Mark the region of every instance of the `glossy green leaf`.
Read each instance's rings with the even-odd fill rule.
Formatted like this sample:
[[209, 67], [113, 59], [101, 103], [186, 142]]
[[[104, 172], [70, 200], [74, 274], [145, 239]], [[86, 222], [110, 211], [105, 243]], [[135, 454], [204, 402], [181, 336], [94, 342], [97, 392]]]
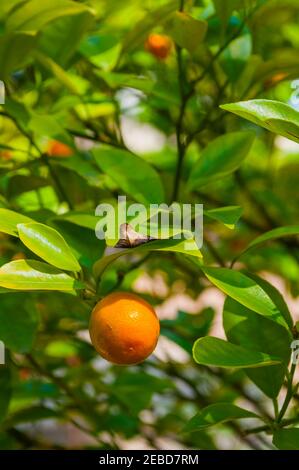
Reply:
[[291, 236], [295, 236], [299, 235], [299, 225], [295, 225], [293, 226], [288, 226], [276, 228], [272, 230], [266, 232], [254, 239], [247, 247], [236, 259], [237, 260], [238, 259], [245, 253], [249, 250], [258, 246], [266, 242], [274, 240], [281, 238], [286, 238]]
[[80, 267], [70, 248], [60, 233], [52, 227], [36, 222], [24, 224], [18, 224], [19, 237], [26, 247], [50, 264], [61, 269], [72, 271], [79, 271]]
[[9, 31], [14, 31], [18, 30], [23, 31], [40, 31], [46, 25], [52, 21], [61, 17], [74, 15], [93, 10], [82, 4], [68, 0], [44, 0], [41, 2], [38, 0], [29, 0], [24, 4], [23, 2], [14, 9], [12, 11], [8, 17], [6, 24], [6, 29]]
[[178, 11], [174, 14], [169, 23], [167, 27], [167, 33], [173, 38], [177, 45], [183, 48], [186, 48], [190, 53], [194, 52], [203, 40], [207, 31], [207, 24], [205, 21], [196, 19], [187, 13]]
[[287, 304], [284, 299], [280, 292], [269, 282], [257, 275], [248, 271], [244, 271], [244, 273], [260, 286], [266, 293], [277, 307], [280, 312], [283, 316], [285, 320], [289, 327], [290, 332], [292, 330], [294, 321], [293, 320]]
[[197, 414], [187, 423], [182, 431], [187, 433], [205, 429], [212, 426], [226, 422], [238, 419], [255, 418], [259, 418], [256, 414], [252, 412], [239, 407], [231, 403], [217, 403], [208, 406], [204, 408]]
[[33, 223], [19, 224], [17, 225], [20, 239], [25, 245], [28, 248], [37, 255], [49, 263], [58, 268], [65, 270], [73, 271], [77, 272], [81, 270], [80, 266], [69, 247], [62, 236], [54, 229], [43, 224], [32, 222]]
[[247, 376], [270, 398], [276, 398], [283, 384], [286, 372], [287, 365], [289, 361], [291, 352], [290, 346], [291, 340], [291, 334], [282, 326], [264, 317], [245, 307], [231, 298], [227, 298], [224, 305], [223, 312], [223, 325], [228, 340], [233, 343], [256, 351], [262, 351], [268, 354], [277, 356], [281, 358], [282, 363], [278, 365], [274, 365], [260, 369], [246, 369]]
[[64, 238], [72, 250], [81, 265], [90, 269], [103, 253], [106, 245], [104, 240], [100, 240], [96, 238], [94, 231], [79, 225], [67, 221], [62, 219], [58, 219], [53, 222], [53, 227], [57, 229]]
[[289, 327], [283, 315], [264, 289], [258, 285], [255, 281], [246, 275], [240, 272], [225, 268], [215, 268], [201, 267], [202, 270], [210, 281], [226, 294], [234, 299], [246, 307], [267, 318], [287, 328]]
[[[136, 247], [128, 249], [119, 249], [115, 252], [110, 255], [105, 256], [95, 263], [93, 270], [96, 277], [99, 278], [105, 270], [109, 265], [120, 257], [125, 255], [138, 253], [142, 253], [150, 251], [169, 251], [179, 253], [183, 253], [186, 255], [193, 256], [197, 258], [203, 258], [200, 250], [194, 248], [194, 240], [167, 239], [163, 240], [152, 241]], [[190, 249], [187, 249], [189, 245]]]
[[290, 106], [284, 103], [278, 101], [261, 99], [255, 99], [257, 100], [244, 101], [222, 105], [221, 108], [227, 111], [231, 112], [248, 120], [272, 132], [283, 136], [298, 143], [299, 143], [299, 112]]
[[3, 232], [10, 235], [17, 237], [19, 236], [17, 226], [19, 224], [26, 223], [30, 223], [34, 221], [30, 218], [26, 216], [16, 212], [7, 209], [1, 208], [0, 209], [0, 232]]
[[32, 298], [28, 297], [28, 294], [19, 293], [19, 292], [10, 293], [0, 296], [0, 340], [11, 350], [17, 353], [24, 353], [28, 352], [32, 349], [37, 331], [39, 319], [35, 304]]
[[127, 151], [106, 145], [101, 145], [101, 147], [94, 149], [93, 154], [97, 163], [104, 173], [108, 175], [118, 184], [121, 189], [131, 196], [137, 201], [144, 204], [151, 203], [162, 203], [164, 200], [164, 189], [159, 174], [143, 159]]
[[205, 148], [191, 171], [188, 183], [189, 189], [196, 189], [222, 178], [232, 173], [240, 166], [247, 155], [250, 149], [254, 139], [254, 134], [250, 132], [232, 132], [218, 137], [214, 140]]
[[242, 207], [238, 206], [227, 206], [225, 207], [217, 208], [204, 211], [204, 215], [205, 215], [210, 218], [218, 221], [222, 223], [227, 227], [231, 229], [234, 229], [236, 224], [240, 218], [243, 212], [243, 211]]
[[83, 284], [65, 273], [45, 263], [33, 260], [17, 260], [6, 264], [0, 268], [0, 286], [10, 289], [21, 290], [50, 290], [71, 291], [83, 288]]
[[10, 371], [6, 366], [1, 365], [0, 368], [0, 422], [4, 419], [7, 412], [12, 392], [11, 380], [11, 376]]
[[283, 450], [299, 450], [299, 429], [297, 428], [294, 428], [290, 429], [281, 429], [274, 432], [273, 439], [273, 443], [278, 449]]
[[193, 350], [193, 357], [196, 363], [203, 365], [227, 368], [254, 368], [267, 366], [273, 364], [277, 364], [282, 361], [276, 356], [272, 356], [266, 353], [250, 350], [238, 345], [233, 344], [215, 337], [203, 337], [205, 338], [200, 338], [194, 343]]

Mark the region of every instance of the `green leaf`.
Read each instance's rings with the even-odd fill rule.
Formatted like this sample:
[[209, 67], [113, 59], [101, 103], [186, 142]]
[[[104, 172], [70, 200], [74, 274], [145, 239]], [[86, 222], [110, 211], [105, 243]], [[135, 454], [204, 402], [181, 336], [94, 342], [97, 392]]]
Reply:
[[265, 233], [259, 236], [252, 241], [243, 252], [236, 257], [235, 260], [239, 259], [244, 254], [251, 249], [264, 243], [268, 241], [274, 240], [276, 239], [299, 235], [299, 225], [296, 225], [292, 226], [288, 226], [276, 228]]
[[0, 269], [0, 286], [10, 289], [21, 290], [50, 290], [73, 291], [73, 289], [79, 289], [83, 288], [83, 284], [76, 280], [65, 273], [51, 266], [41, 262], [33, 260], [18, 260], [5, 264]]
[[190, 354], [192, 353], [192, 345], [196, 339], [207, 335], [212, 324], [215, 313], [213, 309], [209, 307], [207, 307], [197, 314], [191, 314], [181, 311], [178, 312], [176, 318], [170, 319], [160, 320], [161, 334], [165, 336], [183, 348]]
[[95, 72], [97, 76], [98, 76], [102, 79], [113, 89], [128, 87], [140, 90], [147, 94], [152, 92], [156, 82], [151, 79], [147, 77], [124, 73], [116, 73], [100, 70], [96, 70]]
[[10, 235], [17, 237], [19, 236], [17, 226], [19, 224], [25, 223], [29, 223], [33, 222], [33, 220], [26, 216], [10, 210], [2, 208], [0, 208], [0, 232], [3, 232]]
[[25, 245], [28, 248], [37, 255], [49, 263], [58, 268], [71, 271], [79, 272], [81, 268], [69, 247], [62, 236], [54, 229], [43, 224], [32, 222], [33, 223], [19, 224], [17, 225], [20, 239]]
[[46, 26], [43, 30], [42, 35], [39, 40], [39, 48], [45, 55], [49, 57], [61, 66], [67, 68], [73, 56], [76, 52], [80, 43], [86, 32], [92, 30], [94, 19], [94, 15], [92, 11], [87, 9], [80, 14], [69, 16], [65, 16]]
[[38, 315], [34, 301], [26, 294], [14, 292], [0, 296], [0, 338], [9, 349], [17, 353], [24, 353], [29, 352], [32, 348], [37, 330], [38, 326]]
[[193, 350], [193, 357], [196, 363], [203, 365], [213, 366], [227, 368], [254, 368], [267, 366], [273, 364], [277, 364], [281, 362], [279, 358], [274, 356], [244, 348], [244, 347], [236, 345], [215, 337], [208, 337], [200, 338], [194, 343]]
[[274, 432], [273, 437], [273, 443], [278, 449], [283, 450], [299, 450], [299, 429], [297, 428], [294, 428], [290, 429], [281, 429]]
[[3, 424], [3, 428], [10, 428], [20, 424], [27, 423], [33, 423], [41, 420], [59, 418], [59, 414], [55, 410], [41, 406], [37, 405], [34, 406], [23, 408], [15, 412], [7, 417]]
[[245, 34], [240, 36], [231, 42], [221, 55], [221, 65], [229, 79], [230, 82], [236, 82], [239, 78], [248, 62], [251, 56], [252, 48], [252, 41], [251, 34]]
[[257, 100], [243, 101], [219, 106], [225, 110], [229, 111], [250, 121], [272, 132], [283, 136], [298, 143], [299, 143], [299, 112], [294, 109], [290, 106], [284, 103], [272, 100], [256, 99]]
[[34, 56], [38, 63], [39, 63], [53, 75], [71, 94], [77, 95], [81, 94], [75, 82], [64, 69], [51, 58], [38, 51], [35, 51]]
[[188, 244], [190, 244], [190, 248], [195, 244], [194, 240], [164, 239], [166, 240], [160, 240], [154, 241], [138, 246], [134, 248], [126, 249], [119, 249], [114, 253], [110, 255], [105, 256], [95, 263], [93, 269], [95, 277], [99, 278], [108, 266], [117, 259], [122, 256], [130, 254], [141, 253], [149, 251], [168, 251], [180, 253], [183, 253], [187, 255], [196, 257], [201, 259], [202, 255], [198, 249], [187, 249]]
[[231, 229], [234, 229], [236, 224], [240, 218], [243, 212], [243, 211], [242, 207], [238, 206], [227, 206], [220, 208], [212, 209], [204, 211], [204, 215], [205, 215], [210, 218], [218, 221], [221, 222], [227, 227]]
[[97, 223], [99, 222], [99, 217], [96, 216], [91, 213], [79, 212], [68, 212], [68, 213], [53, 217], [53, 220], [61, 221], [65, 221], [81, 227], [95, 231]]
[[53, 227], [57, 229], [68, 243], [79, 262], [81, 266], [91, 269], [93, 265], [103, 254], [106, 245], [104, 240], [100, 240], [96, 238], [94, 231], [88, 229], [62, 219], [58, 219], [53, 223]]
[[80, 14], [87, 11], [94, 11], [82, 4], [68, 0], [44, 0], [41, 2], [38, 0], [30, 0], [25, 3], [23, 2], [16, 8], [12, 10], [6, 21], [6, 30], [11, 31], [21, 30], [22, 31], [32, 31], [36, 32], [41, 30], [46, 25], [56, 19], [62, 17]]
[[3, 420], [7, 412], [12, 392], [11, 381], [11, 376], [10, 372], [8, 368], [2, 365], [0, 368], [0, 422]]
[[89, 185], [93, 187], [98, 187], [101, 183], [99, 176], [99, 171], [96, 165], [89, 161], [84, 159], [84, 157], [80, 154], [76, 154], [68, 158], [56, 159], [53, 163], [57, 166], [65, 168], [72, 171], [76, 173], [80, 176], [85, 180], [86, 180]]
[[207, 30], [207, 24], [205, 21], [196, 19], [184, 12], [178, 12], [180, 11], [174, 13], [174, 14], [166, 28], [167, 33], [173, 38], [177, 45], [183, 48], [186, 48], [190, 53], [194, 52], [203, 40], [206, 34]]
[[101, 145], [101, 147], [94, 149], [92, 152], [99, 167], [117, 183], [121, 189], [134, 198], [135, 200], [144, 204], [149, 203], [162, 203], [164, 200], [164, 189], [159, 174], [145, 161], [141, 158], [127, 151], [106, 145]]
[[283, 326], [288, 329], [288, 325], [283, 315], [264, 289], [258, 285], [255, 281], [246, 275], [240, 272], [225, 268], [214, 268], [200, 267], [210, 281], [226, 294], [234, 299], [246, 307], [267, 318]]
[[216, 12], [218, 16], [222, 21], [223, 25], [226, 26], [230, 17], [234, 10], [238, 8], [241, 2], [241, 0], [224, 0], [226, 1], [220, 0], [213, 0], [213, 2]]
[[163, 5], [152, 11], [149, 11], [130, 31], [124, 38], [122, 48], [121, 55], [125, 53], [129, 52], [139, 46], [146, 38], [150, 31], [158, 25], [163, 25], [168, 19], [170, 14], [174, 12], [178, 7], [178, 0], [171, 0], [171, 1]]
[[287, 366], [291, 352], [290, 346], [291, 340], [291, 334], [282, 326], [264, 317], [245, 307], [231, 298], [227, 298], [224, 305], [223, 312], [223, 326], [228, 340], [233, 343], [255, 351], [262, 351], [271, 355], [276, 355], [281, 358], [282, 364], [269, 366], [262, 369], [249, 369], [245, 371], [250, 379], [270, 398], [276, 398], [283, 384]]
[[289, 330], [292, 331], [293, 326], [294, 322], [291, 315], [288, 307], [283, 297], [280, 293], [274, 286], [264, 279], [250, 272], [246, 271], [246, 275], [259, 285], [266, 293], [277, 307], [278, 309], [285, 319], [285, 320], [289, 327]]
[[197, 189], [202, 186], [209, 184], [230, 174], [236, 170], [240, 166], [247, 155], [252, 145], [254, 138], [254, 134], [250, 132], [234, 132], [218, 137], [207, 146], [203, 151], [199, 159], [195, 164], [191, 172], [188, 183], [189, 189]]
[[5, 34], [0, 37], [0, 79], [4, 80], [4, 81], [8, 79], [10, 74], [16, 70], [21, 68], [27, 62], [30, 57], [30, 53], [34, 47], [36, 43], [36, 37], [32, 33], [28, 32], [11, 32]]
[[183, 432], [192, 432], [208, 428], [208, 427], [212, 426], [237, 419], [254, 418], [258, 418], [258, 416], [254, 413], [239, 407], [231, 403], [218, 403], [207, 406], [203, 409], [188, 422], [183, 429]]

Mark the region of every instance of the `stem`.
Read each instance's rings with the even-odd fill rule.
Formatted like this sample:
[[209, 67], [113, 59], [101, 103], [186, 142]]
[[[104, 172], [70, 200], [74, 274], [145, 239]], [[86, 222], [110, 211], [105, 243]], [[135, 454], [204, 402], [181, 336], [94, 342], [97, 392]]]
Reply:
[[288, 387], [286, 396], [283, 404], [278, 416], [277, 421], [279, 423], [280, 423], [284, 416], [293, 397], [294, 392], [293, 387], [293, 379], [296, 368], [296, 364], [292, 364], [290, 372], [290, 377], [288, 381]]
[[274, 412], [275, 416], [275, 420], [279, 419], [278, 418], [279, 413], [278, 402], [277, 398], [274, 398], [273, 401]]
[[66, 201], [70, 209], [73, 211], [74, 207], [67, 194], [56, 173], [54, 169], [50, 163], [48, 158], [47, 155], [43, 154], [41, 156], [43, 162], [44, 162], [48, 169], [53, 181], [54, 181], [58, 195], [59, 196], [65, 201]]
[[186, 149], [186, 147], [182, 137], [183, 125], [184, 116], [188, 100], [185, 94], [184, 89], [184, 74], [182, 56], [182, 50], [178, 45], [176, 48], [177, 53], [178, 73], [179, 85], [181, 102], [179, 115], [178, 120], [176, 126], [176, 139], [177, 145], [178, 159], [175, 176], [173, 192], [172, 201], [176, 201], [179, 191], [179, 187], [183, 161]]

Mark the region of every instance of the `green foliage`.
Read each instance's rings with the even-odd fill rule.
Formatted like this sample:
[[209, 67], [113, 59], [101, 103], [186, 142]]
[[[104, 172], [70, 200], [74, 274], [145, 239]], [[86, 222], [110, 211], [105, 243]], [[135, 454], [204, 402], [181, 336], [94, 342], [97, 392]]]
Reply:
[[196, 189], [222, 178], [235, 171], [241, 164], [250, 149], [254, 138], [254, 134], [242, 132], [237, 133], [232, 133], [219, 137], [207, 146], [191, 173], [188, 183], [191, 189]]
[[190, 420], [184, 428], [184, 432], [192, 432], [222, 423], [239, 419], [253, 418], [257, 418], [256, 414], [241, 408], [237, 406], [230, 403], [216, 403], [218, 404], [211, 405], [203, 409], [196, 415]]
[[299, 430], [297, 429], [282, 429], [275, 432], [273, 438], [273, 442], [276, 447], [281, 450], [298, 450], [299, 448]]
[[196, 341], [193, 348], [193, 357], [198, 364], [228, 368], [251, 368], [262, 367], [281, 362], [281, 360], [276, 356], [271, 356], [262, 352], [257, 352], [253, 350], [244, 348], [225, 341], [221, 339], [209, 336], [210, 337], [201, 338]]
[[[291, 363], [291, 342], [299, 336], [295, 305], [299, 294], [298, 194], [299, 140], [298, 86], [299, 66], [299, 5], [297, 0], [208, 0], [202, 1], [150, 0], [146, 2], [107, 0], [0, 0], [0, 78], [5, 83], [5, 103], [0, 106], [0, 340], [5, 346], [5, 365], [0, 365], [0, 449], [54, 448], [67, 423], [89, 437], [76, 445], [81, 448], [107, 449], [121, 447], [131, 439], [152, 448], [161, 446], [161, 437], [172, 441], [170, 446], [189, 449], [246, 448], [298, 449], [298, 379], [295, 365]], [[152, 304], [161, 317], [161, 344], [144, 363], [129, 367], [117, 367], [100, 358], [87, 339], [90, 314], [97, 301], [113, 291], [135, 292]], [[167, 235], [162, 216], [171, 216], [171, 209], [156, 209], [159, 239], [123, 249], [114, 248], [117, 239], [98, 240], [95, 233], [99, 220], [95, 209], [101, 202], [117, 207], [119, 194], [127, 196], [127, 203], [150, 204], [203, 204], [203, 246], [196, 246], [194, 233], [189, 241], [175, 238], [182, 233], [190, 235], [191, 231], [173, 226]], [[166, 58], [150, 52], [144, 43], [153, 32], [173, 43]], [[44, 443], [40, 427], [48, 429], [50, 419], [55, 431], [48, 434]], [[149, 216], [141, 221], [138, 231], [148, 234]], [[223, 326], [219, 316], [224, 295]]]
[[291, 107], [283, 103], [271, 100], [251, 100], [251, 101], [222, 105], [222, 108], [235, 114], [251, 121], [256, 124], [265, 128], [268, 130], [286, 137], [299, 143], [299, 113]]

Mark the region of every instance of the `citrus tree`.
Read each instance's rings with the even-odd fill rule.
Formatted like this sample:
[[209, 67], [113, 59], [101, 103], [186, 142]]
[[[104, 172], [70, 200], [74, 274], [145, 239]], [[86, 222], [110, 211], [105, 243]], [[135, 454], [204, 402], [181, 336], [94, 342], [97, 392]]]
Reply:
[[[2, 0], [0, 6], [0, 77], [6, 93], [0, 112], [0, 339], [6, 352], [0, 367], [0, 448], [72, 448], [123, 449], [132, 440], [138, 446], [158, 449], [170, 445], [190, 449], [234, 448], [239, 449], [299, 449], [298, 380], [296, 373], [296, 298], [299, 293], [298, 157], [299, 125], [297, 78], [299, 74], [299, 5], [297, 0], [180, 0], [110, 1], [34, 0]], [[98, 239], [95, 232], [99, 218], [95, 211], [100, 202], [116, 206], [119, 195], [125, 195], [129, 203], [152, 204], [203, 204], [203, 245], [190, 250], [177, 237], [154, 237], [127, 233], [119, 248], [109, 248], [119, 240]], [[63, 439], [63, 429], [70, 429], [76, 438]], [[160, 331], [160, 346], [154, 351]]]

